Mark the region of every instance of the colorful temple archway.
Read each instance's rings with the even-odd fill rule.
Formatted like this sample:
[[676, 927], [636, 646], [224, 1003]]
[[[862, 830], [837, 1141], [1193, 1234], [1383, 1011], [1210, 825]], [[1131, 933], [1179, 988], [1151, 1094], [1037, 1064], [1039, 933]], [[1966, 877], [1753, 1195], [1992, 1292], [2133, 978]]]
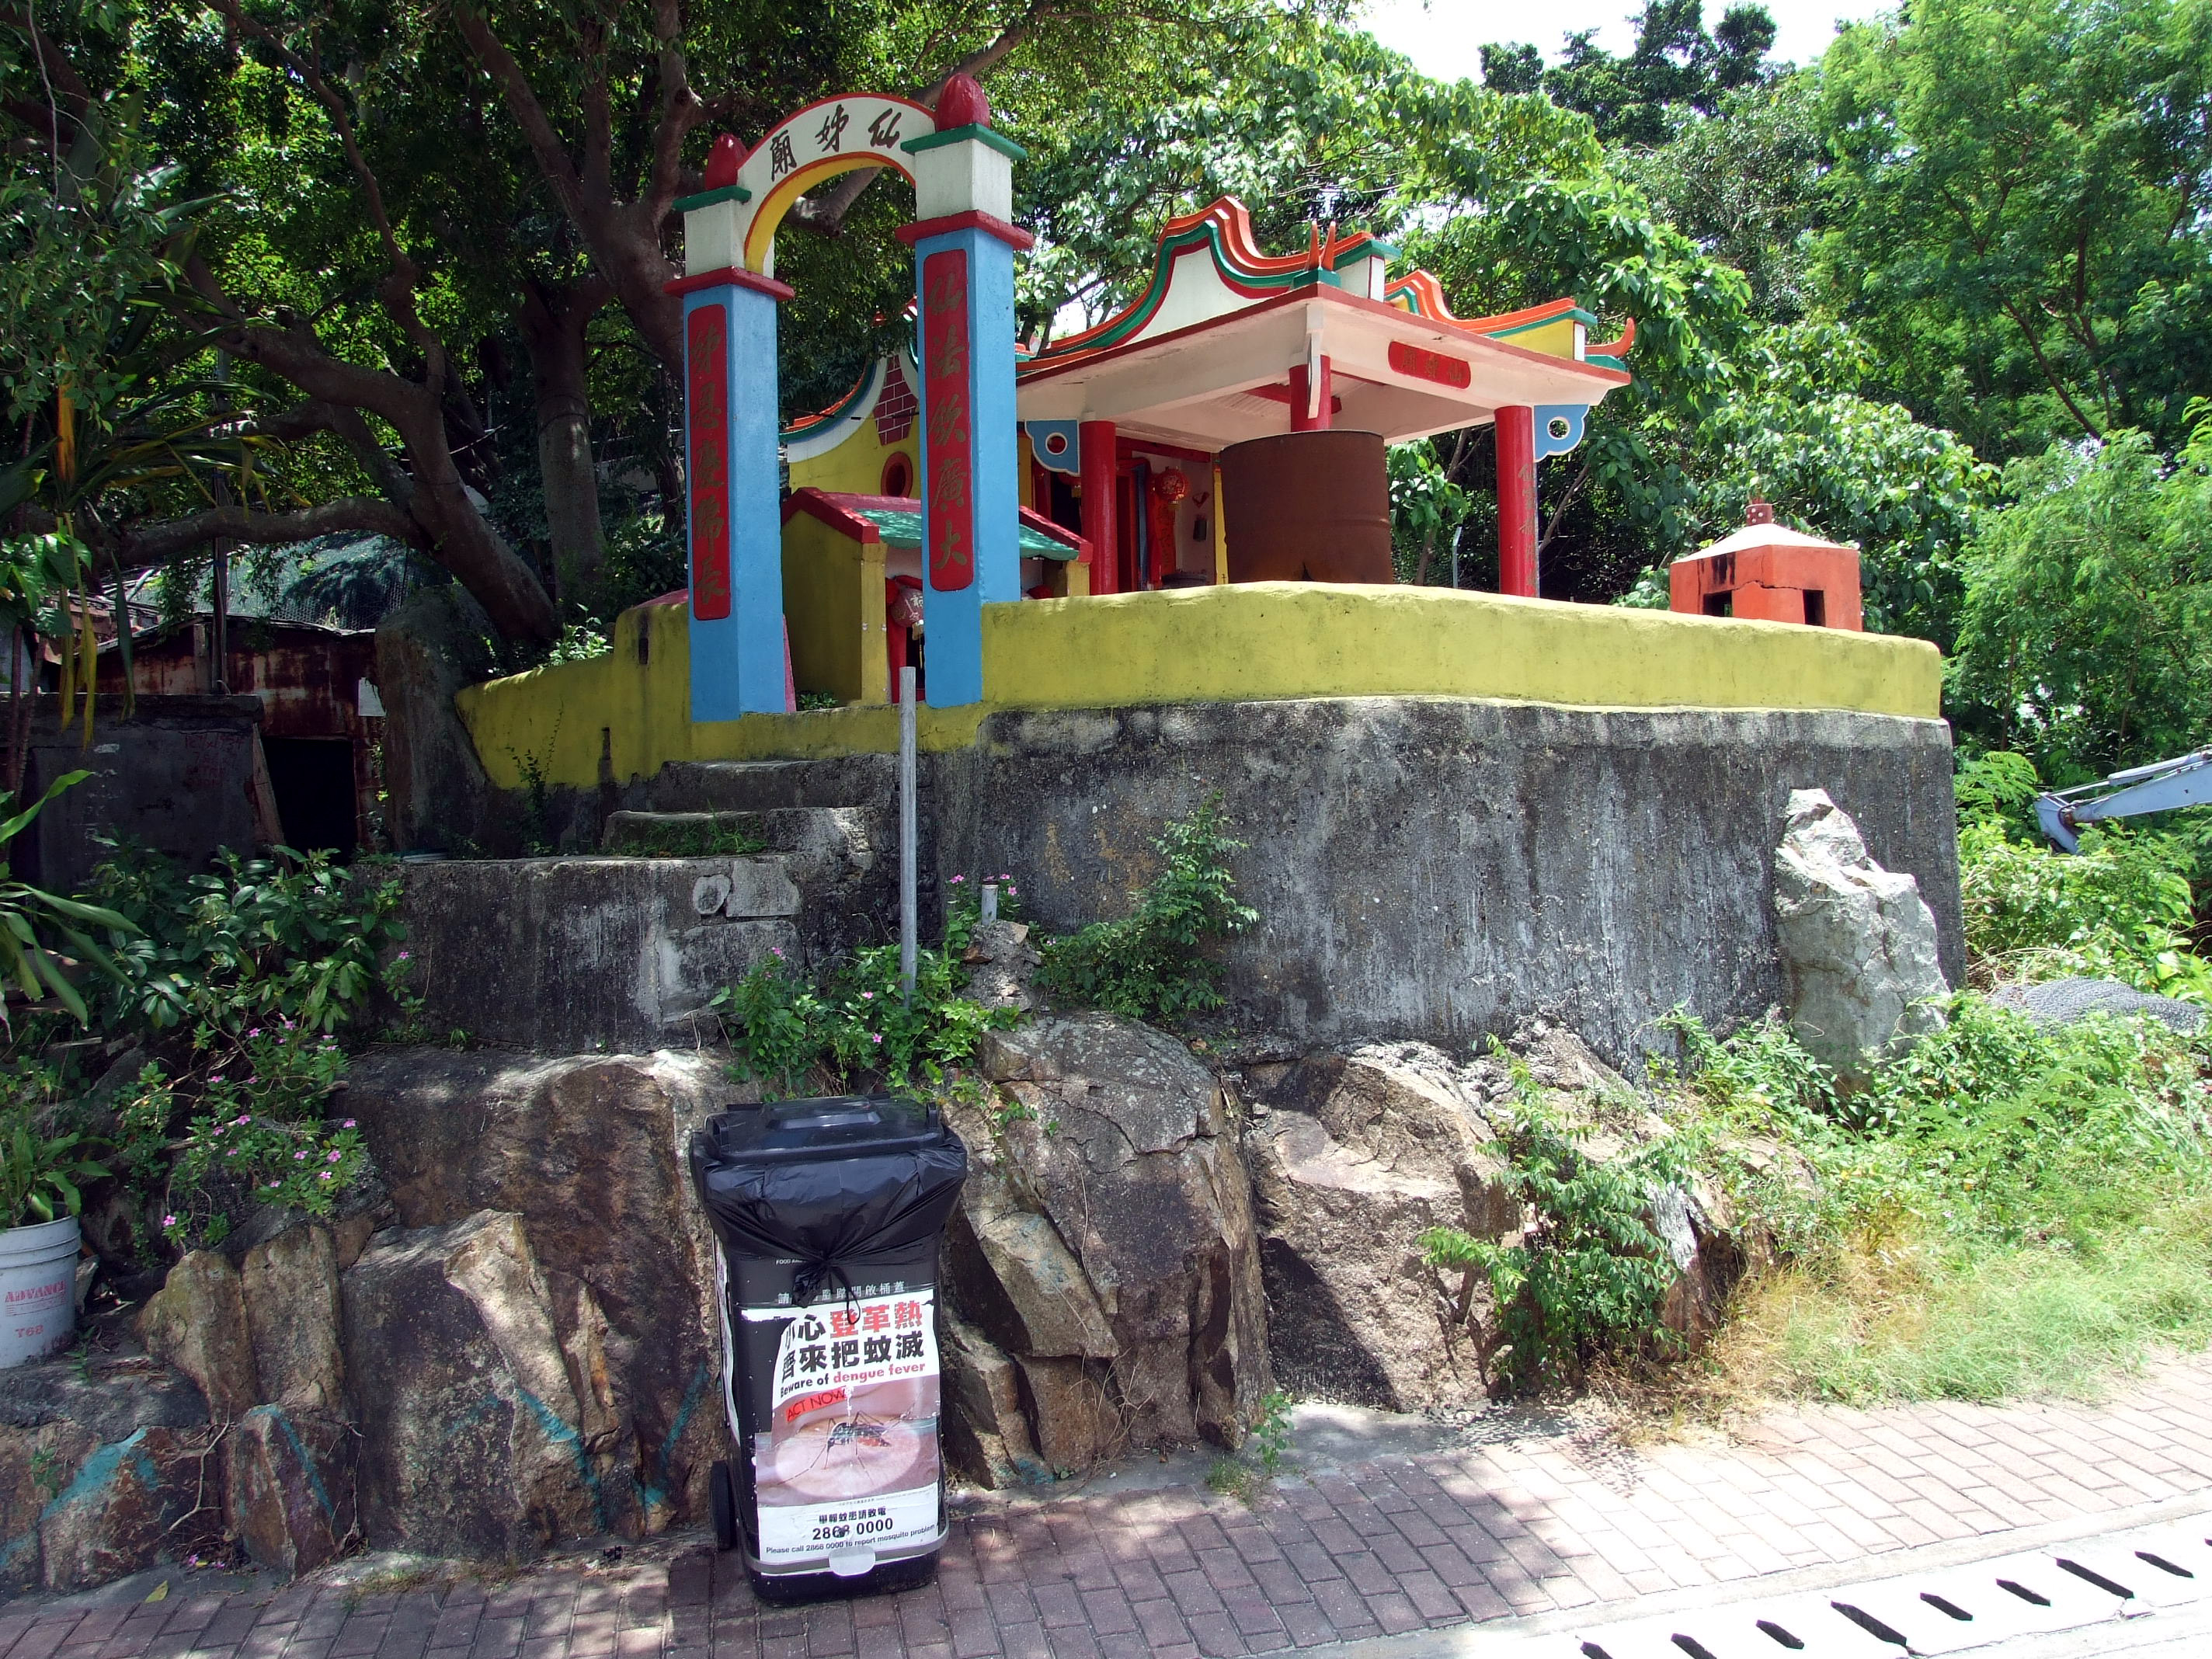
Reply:
[[708, 721], [788, 707], [781, 569], [775, 307], [793, 292], [773, 276], [775, 233], [797, 197], [838, 173], [865, 167], [890, 167], [914, 185], [917, 217], [900, 234], [915, 250], [921, 345], [924, 617], [930, 643], [930, 701], [944, 706], [982, 699], [981, 605], [1019, 598], [1018, 492], [1010, 434], [1014, 424], [1013, 254], [1033, 240], [1012, 224], [1012, 166], [1024, 152], [991, 128], [988, 104], [973, 78], [957, 75], [941, 92], [935, 112], [905, 99], [863, 93], [820, 100], [787, 117], [748, 152], [727, 137], [716, 142], [702, 192], [684, 199], [685, 274], [668, 287], [684, 302], [691, 616], [691, 718]]

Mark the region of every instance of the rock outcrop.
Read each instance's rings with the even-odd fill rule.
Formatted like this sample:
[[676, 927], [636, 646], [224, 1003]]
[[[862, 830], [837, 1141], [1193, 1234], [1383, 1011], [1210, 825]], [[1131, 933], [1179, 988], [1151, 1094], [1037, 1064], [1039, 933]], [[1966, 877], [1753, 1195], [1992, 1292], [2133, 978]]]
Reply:
[[1804, 1046], [1849, 1082], [1863, 1079], [1870, 1059], [1894, 1042], [1942, 1028], [1948, 988], [1939, 966], [1936, 922], [1912, 875], [1887, 872], [1872, 860], [1854, 822], [1820, 789], [1792, 791], [1775, 863], [1777, 933], [1792, 1030]]
[[126, 1354], [80, 1364], [74, 1359], [52, 1360], [0, 1372], [0, 1595], [40, 1588], [58, 1591], [85, 1589], [219, 1540], [222, 1522], [220, 1447], [223, 1436], [197, 1389], [176, 1371], [142, 1354]]
[[1041, 953], [1028, 943], [1030, 930], [1028, 925], [1000, 918], [978, 923], [962, 957], [969, 976], [965, 997], [988, 1008], [1012, 1008], [1026, 1014], [1038, 1008], [1039, 1000], [1031, 985], [1042, 962]]
[[2122, 1018], [2141, 1016], [2155, 1019], [2182, 1036], [2194, 1036], [2204, 1028], [2208, 1014], [2201, 1006], [2142, 992], [2117, 981], [2069, 976], [2033, 984], [2002, 986], [1990, 998], [1993, 1002], [2021, 1012], [2037, 1025], [2070, 1024], [2100, 1014]]
[[1264, 1307], [1249, 1196], [1227, 1094], [1211, 1072], [1171, 1036], [1108, 1015], [1052, 1016], [987, 1038], [978, 1066], [990, 1092], [951, 1115], [971, 1151], [971, 1176], [951, 1226], [949, 1255], [953, 1299], [973, 1329], [962, 1334], [954, 1395], [976, 1406], [975, 1427], [998, 1443], [979, 1474], [1017, 1478], [1029, 1462], [1024, 1437], [1048, 1467], [1079, 1469], [1123, 1447], [1239, 1443], [1270, 1385]]
[[1432, 1227], [1454, 1227], [1481, 1238], [1516, 1231], [1522, 1219], [1504, 1184], [1485, 1108], [1486, 1071], [1458, 1066], [1434, 1048], [1411, 1043], [1371, 1046], [1245, 1069], [1251, 1120], [1243, 1139], [1256, 1197], [1274, 1362], [1285, 1386], [1300, 1396], [1412, 1411], [1480, 1398], [1482, 1382], [1470, 1342], [1447, 1340], [1434, 1281], [1424, 1264], [1419, 1235]]
[[[574, 1429], [599, 1485], [597, 1498], [606, 1528], [633, 1536], [704, 1515], [708, 1471], [727, 1442], [719, 1398], [720, 1341], [711, 1242], [682, 1162], [691, 1130], [739, 1097], [718, 1055], [664, 1054], [544, 1059], [429, 1049], [386, 1049], [368, 1055], [353, 1068], [347, 1102], [386, 1179], [400, 1224], [412, 1230], [447, 1228], [487, 1210], [518, 1216], [544, 1282], [559, 1346], [577, 1381]], [[407, 1506], [403, 1499], [370, 1501], [364, 1491], [363, 1526], [373, 1546], [388, 1542], [380, 1528]], [[349, 1290], [347, 1372], [356, 1401], [366, 1413], [370, 1386], [353, 1371], [360, 1342]], [[380, 1240], [346, 1278], [349, 1286], [382, 1249]]]
[[605, 1531], [626, 1468], [611, 1443], [587, 1443], [585, 1405], [598, 1379], [574, 1374], [558, 1334], [552, 1292], [519, 1215], [487, 1211], [447, 1226], [381, 1233], [343, 1281], [348, 1365], [362, 1431], [357, 1490], [362, 1529], [377, 1545], [420, 1553], [504, 1560], [525, 1558], [556, 1537]]
[[240, 1273], [247, 1329], [258, 1384], [255, 1400], [298, 1413], [341, 1414], [344, 1412], [343, 1372], [340, 1343], [337, 1249], [330, 1231], [319, 1224], [296, 1224], [246, 1251]]
[[148, 1301], [137, 1319], [137, 1332], [150, 1354], [174, 1366], [197, 1386], [217, 1420], [233, 1419], [261, 1400], [240, 1274], [226, 1258], [212, 1250], [188, 1251], [171, 1269], [162, 1288]]
[[229, 1528], [256, 1563], [290, 1576], [310, 1571], [340, 1556], [358, 1536], [355, 1465], [359, 1440], [351, 1424], [327, 1414], [289, 1411], [279, 1405], [263, 1405], [248, 1411], [233, 1426], [223, 1442], [225, 1515]]

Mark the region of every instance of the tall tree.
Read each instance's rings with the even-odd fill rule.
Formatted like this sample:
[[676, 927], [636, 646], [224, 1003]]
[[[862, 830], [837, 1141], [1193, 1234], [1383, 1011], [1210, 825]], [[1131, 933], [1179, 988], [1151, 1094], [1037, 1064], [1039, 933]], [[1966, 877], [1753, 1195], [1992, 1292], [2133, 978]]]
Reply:
[[1666, 143], [1674, 112], [1685, 108], [1711, 116], [1728, 91], [1756, 84], [1766, 73], [1765, 60], [1776, 39], [1776, 27], [1764, 5], [1733, 4], [1709, 33], [1705, 24], [1703, 0], [1646, 0], [1636, 20], [1636, 40], [1627, 54], [1617, 57], [1596, 44], [1595, 29], [1567, 33], [1559, 63], [1547, 69], [1536, 47], [1525, 44], [1484, 46], [1480, 57], [1485, 82], [1503, 92], [1545, 93], [1559, 105], [1589, 116], [1604, 142], [1650, 147]]
[[1821, 264], [1832, 301], [1875, 346], [1882, 388], [1994, 456], [2033, 452], [2054, 436], [2100, 436], [2132, 426], [2168, 448], [2181, 440], [2186, 407], [2212, 374], [2212, 5], [2196, 0], [1917, 0], [1906, 15], [1846, 30], [1820, 65], [1825, 127], [1834, 156]]

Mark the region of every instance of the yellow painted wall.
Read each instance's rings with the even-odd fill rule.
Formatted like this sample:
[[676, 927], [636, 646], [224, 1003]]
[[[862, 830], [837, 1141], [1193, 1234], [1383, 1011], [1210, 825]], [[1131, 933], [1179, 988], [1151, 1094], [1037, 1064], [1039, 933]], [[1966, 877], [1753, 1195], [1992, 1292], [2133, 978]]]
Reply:
[[[1934, 719], [1940, 714], [1941, 656], [1928, 642], [1844, 631], [1413, 587], [1284, 583], [1242, 585], [989, 605], [984, 609], [985, 705], [921, 712], [921, 743], [933, 750], [965, 746], [989, 709], [1396, 695], [1480, 697], [1586, 707], [1839, 709]], [[603, 739], [617, 781], [651, 774], [669, 762], [887, 752], [896, 746], [896, 709], [883, 704], [696, 725], [689, 720], [687, 611], [674, 605], [624, 612], [609, 657], [544, 669], [466, 690], [457, 701], [489, 775], [503, 787], [520, 787], [524, 757], [535, 759], [552, 782], [586, 786], [597, 781]], [[648, 661], [638, 662], [639, 628], [649, 631]]]
[[857, 542], [805, 512], [796, 512], [784, 525], [782, 560], [785, 608], [795, 684], [799, 691], [826, 691], [848, 702], [878, 703], [889, 701], [884, 551], [881, 542]]
[[893, 453], [907, 455], [912, 479], [920, 480], [920, 429], [919, 419], [899, 442], [886, 446], [880, 441], [873, 418], [864, 421], [843, 442], [813, 459], [793, 462], [790, 467], [790, 486], [793, 489], [811, 487], [829, 492], [881, 495], [884, 468]]
[[1574, 357], [1575, 319], [1568, 317], [1534, 328], [1498, 337], [1505, 343], [1523, 349], [1570, 359]]
[[985, 690], [994, 706], [1032, 708], [1382, 695], [1480, 696], [1583, 706], [1833, 708], [1936, 718], [1940, 708], [1941, 654], [1928, 642], [1852, 632], [1411, 586], [1261, 582], [985, 608]]
[[[525, 758], [537, 762], [549, 782], [580, 786], [597, 782], [603, 745], [617, 781], [649, 775], [670, 762], [801, 758], [858, 752], [891, 752], [897, 745], [897, 710], [889, 703], [696, 724], [689, 719], [688, 607], [675, 605], [637, 607], [617, 617], [612, 653], [588, 661], [550, 666], [463, 690], [455, 701], [491, 781], [506, 789], [521, 787]], [[932, 750], [960, 748], [972, 742], [984, 709], [920, 710], [919, 741]], [[648, 637], [647, 659], [641, 663], [637, 647], [641, 630]]]

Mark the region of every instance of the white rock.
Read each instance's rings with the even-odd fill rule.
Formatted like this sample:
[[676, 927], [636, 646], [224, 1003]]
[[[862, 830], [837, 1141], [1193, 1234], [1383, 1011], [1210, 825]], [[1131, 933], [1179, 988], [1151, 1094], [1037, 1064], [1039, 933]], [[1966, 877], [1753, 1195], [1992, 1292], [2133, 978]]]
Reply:
[[1942, 1002], [1950, 990], [1939, 969], [1936, 921], [1911, 875], [1886, 871], [1869, 856], [1856, 824], [1822, 790], [1792, 791], [1776, 863], [1778, 938], [1793, 1032], [1805, 1047], [1848, 1080], [1863, 1080], [1870, 1060], [1893, 1043], [1942, 1028], [1947, 1018]]

